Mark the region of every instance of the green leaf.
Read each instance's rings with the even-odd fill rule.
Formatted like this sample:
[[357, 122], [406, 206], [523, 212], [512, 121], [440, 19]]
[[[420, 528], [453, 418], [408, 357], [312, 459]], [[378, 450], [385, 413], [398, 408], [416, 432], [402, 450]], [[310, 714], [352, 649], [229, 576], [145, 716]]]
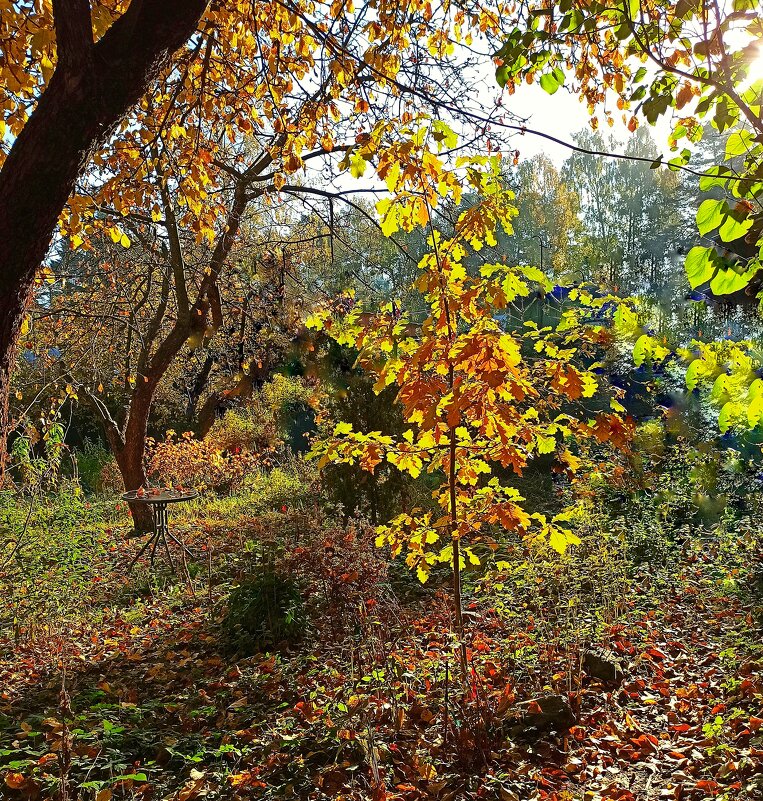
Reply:
[[584, 15], [579, 9], [574, 9], [567, 13], [563, 19], [559, 29], [562, 31], [568, 31], [570, 32], [576, 30], [581, 25], [582, 25], [585, 19]]
[[733, 178], [733, 174], [730, 168], [722, 166], [716, 165], [706, 170], [706, 174], [700, 178], [699, 186], [701, 191], [707, 191], [712, 188], [717, 186], [725, 188]]
[[359, 178], [363, 176], [366, 170], [367, 162], [357, 151], [352, 151], [349, 157], [349, 167], [351, 175], [356, 178]]
[[634, 346], [632, 355], [635, 366], [639, 368], [651, 354], [651, 337], [644, 333], [636, 342]]
[[751, 401], [757, 398], [761, 398], [763, 401], [763, 380], [757, 377], [748, 388], [748, 399]]
[[322, 316], [318, 314], [311, 314], [306, 318], [305, 324], [308, 329], [322, 330], [324, 326], [324, 320]]
[[685, 263], [685, 267], [690, 286], [694, 289], [712, 279], [715, 269], [714, 259], [715, 253], [711, 247], [696, 246], [691, 249], [687, 255]]
[[750, 217], [744, 217], [736, 213], [730, 213], [725, 219], [719, 230], [719, 234], [722, 241], [727, 242], [732, 242], [744, 236], [750, 230], [754, 220]]
[[723, 269], [719, 269], [716, 275], [710, 283], [710, 288], [713, 293], [717, 295], [731, 294], [742, 289], [747, 286], [752, 278], [760, 268], [756, 265], [740, 273], [731, 268]]
[[763, 397], [758, 396], [753, 398], [751, 402], [749, 403], [747, 411], [748, 423], [751, 428], [757, 427], [763, 419]]
[[719, 404], [728, 400], [727, 393], [727, 388], [729, 376], [725, 373], [721, 373], [716, 379], [711, 390], [710, 396], [713, 401]]
[[451, 149], [455, 148], [458, 143], [458, 135], [453, 131], [451, 127], [441, 120], [435, 120], [432, 124], [433, 139], [439, 144], [443, 143], [446, 148]]
[[741, 404], [733, 402], [727, 402], [722, 408], [718, 420], [718, 425], [721, 432], [724, 433], [730, 429], [738, 420], [739, 415], [742, 410]]
[[552, 95], [558, 90], [560, 85], [556, 76], [552, 73], [544, 73], [540, 79], [540, 85], [543, 90]]
[[725, 151], [725, 156], [727, 160], [740, 155], [746, 155], [752, 146], [752, 133], [746, 130], [732, 132], [727, 139]]
[[620, 304], [617, 309], [614, 315], [614, 324], [615, 330], [618, 334], [627, 338], [633, 337], [640, 329], [637, 314], [625, 304]]
[[687, 388], [691, 391], [697, 388], [701, 381], [712, 377], [715, 368], [703, 359], [697, 357], [688, 367], [685, 378]]
[[679, 155], [668, 161], [668, 168], [674, 171], [688, 164], [691, 158], [691, 153], [688, 149], [684, 148]]
[[570, 544], [575, 545], [580, 544], [580, 539], [569, 530], [551, 525], [553, 526], [548, 526], [548, 542], [551, 548], [560, 554], [564, 554]]
[[547, 437], [539, 434], [536, 438], [537, 448], [539, 454], [548, 454], [554, 452], [556, 445], [556, 439], [553, 437]]
[[646, 95], [647, 89], [645, 85], [640, 85], [642, 86], [637, 87], [630, 97], [630, 102], [636, 102], [642, 100]]
[[705, 235], [709, 232], [720, 226], [723, 221], [723, 213], [727, 206], [723, 200], [715, 199], [710, 198], [702, 202], [696, 214], [696, 222], [700, 235]]

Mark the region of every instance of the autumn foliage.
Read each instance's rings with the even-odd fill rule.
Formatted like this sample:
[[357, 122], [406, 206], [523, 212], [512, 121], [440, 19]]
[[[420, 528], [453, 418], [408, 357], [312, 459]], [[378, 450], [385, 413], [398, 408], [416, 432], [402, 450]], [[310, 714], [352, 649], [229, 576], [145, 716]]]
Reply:
[[[507, 327], [509, 307], [538, 289], [549, 291], [548, 279], [535, 267], [492, 263], [470, 266], [468, 255], [491, 241], [497, 224], [511, 231], [511, 194], [500, 187], [497, 159], [471, 164], [467, 175], [486, 195], [482, 203], [463, 211], [450, 237], [433, 227], [416, 286], [429, 313], [422, 322], [415, 321], [393, 303], [371, 316], [351, 301], [314, 314], [307, 324], [324, 329], [340, 343], [357, 349], [359, 367], [376, 377], [375, 390], [396, 384], [397, 398], [409, 427], [399, 439], [378, 431], [354, 431], [351, 424], [338, 422], [331, 438], [317, 443], [313, 450], [320, 466], [332, 462], [356, 463], [371, 473], [384, 460], [415, 478], [424, 470], [442, 477], [435, 495], [441, 514], [418, 510], [407, 511], [377, 529], [377, 545], [389, 545], [393, 556], [405, 553], [407, 563], [425, 582], [433, 565], [442, 562], [453, 567], [457, 630], [461, 631], [460, 573], [467, 563], [480, 564], [480, 555], [497, 551], [508, 533], [549, 545], [561, 554], [578, 539], [567, 525], [569, 513], [563, 512], [550, 519], [537, 512], [525, 512], [521, 494], [506, 479], [511, 472], [519, 475], [532, 459], [553, 453], [560, 471], [574, 476], [581, 463], [577, 443], [590, 437], [623, 446], [631, 424], [614, 411], [591, 419], [574, 406], [596, 395], [600, 382], [592, 370], [596, 349], [609, 339], [602, 325], [586, 323], [583, 306], [566, 310], [557, 326], [542, 328], [528, 322], [517, 329]], [[395, 212], [385, 204], [385, 214]]]

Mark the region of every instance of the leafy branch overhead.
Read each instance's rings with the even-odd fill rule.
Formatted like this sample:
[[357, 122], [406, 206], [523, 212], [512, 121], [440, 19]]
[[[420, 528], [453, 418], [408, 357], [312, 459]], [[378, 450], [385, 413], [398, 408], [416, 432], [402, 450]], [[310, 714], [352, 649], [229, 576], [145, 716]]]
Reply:
[[516, 14], [516, 26], [495, 55], [497, 83], [513, 92], [521, 81], [536, 82], [551, 95], [563, 85], [578, 93], [588, 105], [593, 128], [599, 124], [599, 109], [610, 126], [615, 118], [606, 103], [613, 96], [624, 123], [634, 132], [641, 117], [651, 124], [670, 114], [672, 120], [671, 149], [677, 154], [666, 163], [673, 169], [682, 169], [692, 161], [692, 147], [702, 139], [705, 121], [726, 138], [723, 160], [701, 172], [700, 189], [720, 195], [704, 200], [697, 213], [698, 234], [713, 241], [696, 245], [687, 256], [686, 269], [692, 288], [707, 285], [716, 296], [730, 295], [749, 286], [763, 266], [763, 75], [760, 42], [763, 32], [759, 4], [753, 0], [737, 0], [733, 3], [707, 3], [700, 0], [628, 0], [619, 3], [566, 0], [558, 4], [531, 3]]

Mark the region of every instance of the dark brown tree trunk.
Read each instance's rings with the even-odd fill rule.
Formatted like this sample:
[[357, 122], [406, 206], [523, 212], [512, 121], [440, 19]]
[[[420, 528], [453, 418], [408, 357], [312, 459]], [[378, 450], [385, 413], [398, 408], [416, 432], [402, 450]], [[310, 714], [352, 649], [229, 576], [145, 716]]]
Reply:
[[170, 57], [192, 34], [209, 0], [132, 0], [127, 10], [97, 43], [93, 44], [89, 4], [83, 0], [55, 0], [54, 5], [59, 63], [23, 130], [16, 139], [0, 172], [0, 477], [5, 463], [5, 445], [9, 430], [8, 395], [23, 314], [32, 297], [35, 275], [49, 248], [56, 222], [95, 147], [105, 141], [123, 116], [134, 105]]
[[[150, 404], [139, 404], [136, 409], [141, 419], [131, 411], [123, 433], [113, 419], [104, 405], [95, 401], [92, 395], [88, 394], [92, 407], [100, 416], [111, 452], [118, 466], [125, 491], [132, 491], [146, 486], [147, 482], [144, 461], [148, 416]], [[152, 531], [153, 519], [149, 508], [144, 504], [129, 504], [136, 533]]]
[[209, 396], [199, 410], [195, 427], [197, 435], [200, 439], [204, 439], [209, 433], [217, 418], [217, 411], [223, 399], [221, 393], [216, 392]]

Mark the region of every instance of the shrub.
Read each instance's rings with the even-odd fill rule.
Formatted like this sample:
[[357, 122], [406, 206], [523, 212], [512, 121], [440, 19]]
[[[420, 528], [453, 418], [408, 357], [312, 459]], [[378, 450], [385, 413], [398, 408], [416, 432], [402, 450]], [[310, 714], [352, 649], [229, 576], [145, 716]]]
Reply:
[[258, 469], [253, 470], [243, 481], [242, 490], [251, 496], [256, 511], [263, 511], [277, 509], [283, 506], [292, 507], [306, 501], [311, 497], [310, 486], [303, 476], [293, 470], [276, 467], [269, 471]]
[[234, 452], [275, 450], [283, 447], [285, 439], [294, 440], [294, 422], [307, 412], [314, 402], [314, 390], [302, 379], [276, 374], [256, 392], [246, 405], [228, 410], [223, 417], [215, 422], [206, 437], [218, 450]]
[[106, 547], [101, 539], [106, 509], [86, 501], [78, 484], [65, 479], [60, 481], [55, 492], [42, 497], [23, 497], [11, 492], [0, 492], [0, 596], [4, 599], [0, 609], [0, 638], [9, 633], [17, 640], [33, 637], [39, 631], [52, 631], [80, 613], [90, 594], [97, 587]]
[[29, 492], [53, 489], [61, 477], [62, 457], [67, 447], [64, 442], [65, 434], [64, 427], [57, 421], [42, 426], [42, 431], [34, 424], [27, 422], [23, 433], [16, 437], [9, 449], [12, 472], [20, 478], [24, 489]]
[[198, 440], [189, 432], [177, 437], [174, 431], [168, 431], [164, 441], [149, 440], [147, 446], [147, 474], [150, 479], [167, 486], [180, 487], [192, 487], [198, 489], [212, 489], [218, 492], [231, 492], [239, 486], [247, 473], [258, 463], [256, 454], [245, 452], [234, 453], [220, 450], [213, 439]]
[[103, 465], [99, 474], [95, 488], [98, 493], [109, 494], [116, 494], [124, 491], [124, 485], [121, 473], [116, 460], [111, 456]]
[[[400, 409], [395, 403], [396, 392], [390, 386], [380, 392], [374, 391], [374, 380], [353, 365], [356, 356], [348, 349], [331, 343], [321, 358], [321, 369], [327, 386], [332, 387], [323, 398], [323, 414], [319, 416], [318, 437], [323, 438], [330, 436], [336, 421], [351, 423], [356, 431], [380, 430], [386, 435], [401, 436], [406, 427]], [[384, 461], [371, 473], [354, 464], [326, 464], [321, 472], [324, 493], [329, 503], [341, 508], [347, 517], [357, 513], [369, 517], [374, 524], [390, 519], [405, 509], [430, 505], [437, 482], [430, 474], [425, 473], [415, 480]]]
[[266, 421], [256, 419], [245, 410], [232, 409], [214, 423], [205, 439], [211, 445], [218, 451], [227, 451], [234, 453], [245, 451], [253, 451], [261, 449], [264, 443], [271, 438], [267, 431]]
[[272, 444], [285, 445], [296, 452], [305, 451], [308, 445], [307, 435], [314, 430], [316, 395], [315, 391], [304, 379], [276, 374], [270, 382], [263, 387], [259, 404], [272, 418], [278, 441]]
[[230, 594], [226, 614], [223, 620], [223, 628], [231, 644], [238, 650], [257, 651], [284, 643], [295, 643], [304, 633], [307, 626], [306, 610], [297, 583], [268, 568], [258, 576], [239, 585]]
[[723, 440], [705, 439], [688, 428], [666, 428], [662, 422], [650, 421], [638, 427], [632, 452], [621, 454], [617, 461], [599, 462], [595, 470], [580, 478], [573, 489], [579, 497], [586, 498], [589, 511], [585, 518], [577, 521], [579, 535], [585, 539], [606, 534], [620, 555], [629, 575], [653, 583], [670, 582], [689, 564], [694, 571], [698, 568], [707, 580], [724, 582], [726, 588], [753, 600], [757, 585], [762, 536], [757, 521], [763, 508], [760, 490], [763, 474], [757, 448], [723, 446]]
[[395, 599], [388, 585], [388, 564], [382, 552], [375, 545], [375, 530], [364, 520], [353, 517], [345, 527], [333, 525], [323, 528], [316, 528], [304, 533], [300, 545], [291, 552], [286, 561], [289, 572], [300, 579], [314, 621], [324, 636], [337, 640], [353, 634], [361, 634], [370, 622], [379, 623], [379, 617], [386, 618]]

